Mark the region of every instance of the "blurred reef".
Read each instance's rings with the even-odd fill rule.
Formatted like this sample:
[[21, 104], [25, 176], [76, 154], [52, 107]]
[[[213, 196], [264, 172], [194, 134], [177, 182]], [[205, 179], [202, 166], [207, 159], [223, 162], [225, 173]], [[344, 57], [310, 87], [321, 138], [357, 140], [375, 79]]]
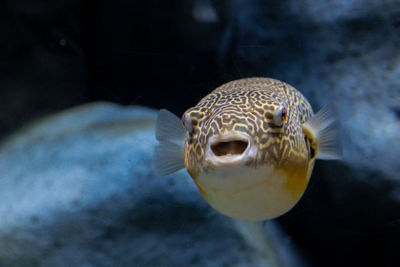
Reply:
[[[152, 168], [152, 155], [155, 142], [154, 130], [156, 111], [141, 107], [123, 107], [112, 104], [98, 102], [77, 107], [45, 118], [23, 128], [0, 146], [0, 168], [2, 175], [0, 182], [0, 214], [0, 266], [198, 266], [273, 266], [245, 242], [232, 221], [213, 210], [201, 197], [188, 174], [183, 171], [168, 177], [160, 177], [154, 174]], [[291, 267], [303, 266], [300, 258], [279, 226], [271, 222], [267, 229], [275, 256], [282, 258], [279, 263]]]
[[[43, 248], [45, 254], [50, 247], [64, 247], [64, 239], [77, 237], [68, 233], [86, 228], [74, 228], [71, 215], [83, 203], [73, 205], [75, 197], [80, 194], [87, 214], [97, 214], [83, 224], [94, 228], [77, 243], [99, 238], [98, 250], [89, 255], [101, 261], [107, 247], [122, 243], [109, 243], [105, 230], [97, 231], [94, 225], [98, 224], [105, 229], [110, 222], [109, 235], [113, 235], [115, 226], [109, 221], [133, 209], [138, 197], [149, 198], [152, 205], [166, 205], [166, 200], [180, 191], [182, 195], [166, 207], [184, 222], [190, 221], [198, 227], [225, 227], [225, 223], [208, 222], [208, 208], [193, 200], [195, 190], [189, 186], [181, 189], [182, 176], [160, 181], [149, 172], [150, 146], [131, 138], [140, 132], [144, 138], [150, 138], [155, 111], [134, 111], [144, 115], [139, 121], [101, 106], [90, 108], [99, 123], [85, 129], [85, 116], [70, 117], [71, 121], [57, 120], [37, 128], [22, 127], [26, 122], [78, 104], [102, 100], [124, 105], [138, 105], [172, 110], [179, 115], [220, 84], [237, 78], [259, 76], [276, 78], [291, 84], [305, 95], [316, 110], [332, 101], [341, 120], [345, 160], [338, 162], [317, 162], [309, 188], [298, 205], [291, 211], [277, 220], [310, 266], [400, 266], [397, 249], [400, 245], [400, 3], [394, 0], [333, 0], [325, 1], [303, 0], [265, 1], [257, 0], [211, 1], [203, 0], [177, 1], [103, 1], [96, 4], [74, 0], [43, 3], [20, 0], [0, 3], [0, 28], [7, 33], [0, 41], [1, 53], [0, 96], [3, 101], [0, 117], [0, 129], [4, 138], [1, 146], [0, 167], [2, 174], [0, 197], [3, 201], [3, 218], [0, 225], [0, 234], [10, 240], [18, 240], [19, 229], [29, 228], [32, 242]], [[151, 232], [141, 231], [155, 222], [151, 217], [131, 234], [121, 235], [126, 253], [139, 248]], [[239, 245], [235, 230], [227, 226], [227, 232], [215, 231], [224, 236], [208, 235], [224, 243], [220, 247], [231, 246], [232, 254], [246, 248]], [[153, 179], [157, 192], [169, 195], [152, 201], [154, 195], [135, 190], [137, 185], [153, 187]], [[186, 213], [185, 193], [198, 205], [196, 213]], [[136, 225], [138, 218], [131, 213], [121, 227]], [[181, 234], [169, 237], [178, 242], [194, 229], [183, 228]], [[60, 214], [46, 221], [35, 210]], [[124, 126], [113, 133], [112, 124], [125, 119]], [[38, 224], [52, 225], [51, 231], [40, 232]], [[107, 211], [112, 203], [120, 203], [119, 212]], [[46, 149], [37, 150], [28, 141], [36, 144], [47, 143]], [[30, 139], [32, 128], [43, 133], [35, 139]], [[102, 193], [93, 193], [91, 183], [103, 189]], [[110, 163], [115, 174], [102, 173]], [[41, 194], [45, 187], [57, 199]], [[40, 243], [36, 233], [49, 236]], [[182, 257], [182, 262], [170, 261], [179, 265], [187, 262]], [[166, 212], [161, 206], [153, 212]], [[24, 150], [15, 150], [14, 146], [24, 146]], [[69, 200], [64, 203], [63, 193]], [[113, 202], [110, 197], [120, 199]], [[205, 245], [203, 249], [214, 249]]]

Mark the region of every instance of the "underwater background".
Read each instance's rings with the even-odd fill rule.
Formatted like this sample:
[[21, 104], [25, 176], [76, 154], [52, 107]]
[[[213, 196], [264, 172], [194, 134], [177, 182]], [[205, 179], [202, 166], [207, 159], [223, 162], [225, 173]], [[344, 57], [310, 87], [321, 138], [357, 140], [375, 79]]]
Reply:
[[284, 266], [399, 266], [400, 230], [400, 0], [331, 0], [327, 1], [299, 0], [268, 1], [264, 0], [106, 1], [91, 2], [74, 0], [46, 1], [0, 1], [0, 98], [2, 102], [0, 116], [0, 266], [263, 266], [261, 262], [228, 219], [209, 208], [184, 172], [166, 177], [156, 176], [151, 168], [156, 110], [164, 107], [179, 116], [217, 86], [232, 80], [247, 77], [272, 77], [289, 83], [304, 94], [316, 111], [329, 102], [337, 109], [342, 129], [344, 157], [343, 161], [317, 161], [308, 189], [300, 201], [291, 211], [275, 220], [278, 230], [272, 229], [276, 250], [283, 244], [291, 249], [281, 250], [280, 256], [291, 260]]

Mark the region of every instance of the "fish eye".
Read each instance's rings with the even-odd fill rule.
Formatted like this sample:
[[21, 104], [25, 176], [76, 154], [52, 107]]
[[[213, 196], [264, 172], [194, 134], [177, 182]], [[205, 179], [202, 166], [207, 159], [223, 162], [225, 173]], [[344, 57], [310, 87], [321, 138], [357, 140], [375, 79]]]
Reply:
[[286, 120], [287, 116], [287, 111], [286, 107], [282, 106], [275, 111], [274, 118], [274, 123], [278, 126], [282, 126], [284, 121]]
[[182, 123], [185, 129], [190, 133], [194, 132], [193, 131], [193, 126], [192, 122], [189, 117], [187, 113], [185, 112], [182, 117]]
[[281, 111], [281, 120], [284, 121], [286, 120], [287, 115], [287, 111], [285, 107], [283, 107]]
[[182, 124], [185, 128], [185, 114], [183, 114], [181, 119], [182, 123]]

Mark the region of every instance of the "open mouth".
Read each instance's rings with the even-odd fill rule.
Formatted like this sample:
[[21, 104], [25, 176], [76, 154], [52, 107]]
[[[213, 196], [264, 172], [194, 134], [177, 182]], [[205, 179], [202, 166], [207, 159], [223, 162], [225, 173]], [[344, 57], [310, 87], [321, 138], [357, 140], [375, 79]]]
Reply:
[[209, 141], [206, 153], [206, 160], [215, 165], [215, 166], [237, 164], [237, 163], [246, 162], [255, 157], [256, 149], [251, 143], [250, 137], [243, 135], [238, 135], [228, 135], [212, 137]]
[[229, 141], [223, 141], [215, 142], [211, 145], [211, 149], [215, 156], [219, 157], [229, 155], [242, 155], [248, 146], [249, 142], [246, 140], [231, 140]]

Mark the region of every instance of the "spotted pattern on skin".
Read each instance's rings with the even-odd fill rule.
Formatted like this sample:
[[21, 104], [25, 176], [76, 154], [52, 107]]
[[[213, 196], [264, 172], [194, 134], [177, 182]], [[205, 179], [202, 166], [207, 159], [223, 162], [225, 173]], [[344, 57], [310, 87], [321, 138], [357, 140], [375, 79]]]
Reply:
[[[270, 164], [281, 169], [303, 170], [310, 173], [309, 167], [314, 165], [310, 154], [309, 143], [303, 135], [302, 124], [314, 114], [310, 104], [301, 93], [291, 86], [278, 80], [267, 78], [248, 78], [229, 82], [219, 87], [206, 96], [195, 106], [189, 109], [185, 113], [192, 122], [193, 132], [187, 134], [185, 145], [185, 165], [192, 177], [197, 177], [199, 171], [212, 167], [204, 158], [206, 148], [208, 141], [211, 137], [230, 133], [247, 133], [257, 147], [257, 154], [255, 159], [247, 163], [256, 167], [265, 164]], [[287, 108], [287, 117], [281, 126], [276, 125], [273, 118], [276, 110], [283, 106]]]

